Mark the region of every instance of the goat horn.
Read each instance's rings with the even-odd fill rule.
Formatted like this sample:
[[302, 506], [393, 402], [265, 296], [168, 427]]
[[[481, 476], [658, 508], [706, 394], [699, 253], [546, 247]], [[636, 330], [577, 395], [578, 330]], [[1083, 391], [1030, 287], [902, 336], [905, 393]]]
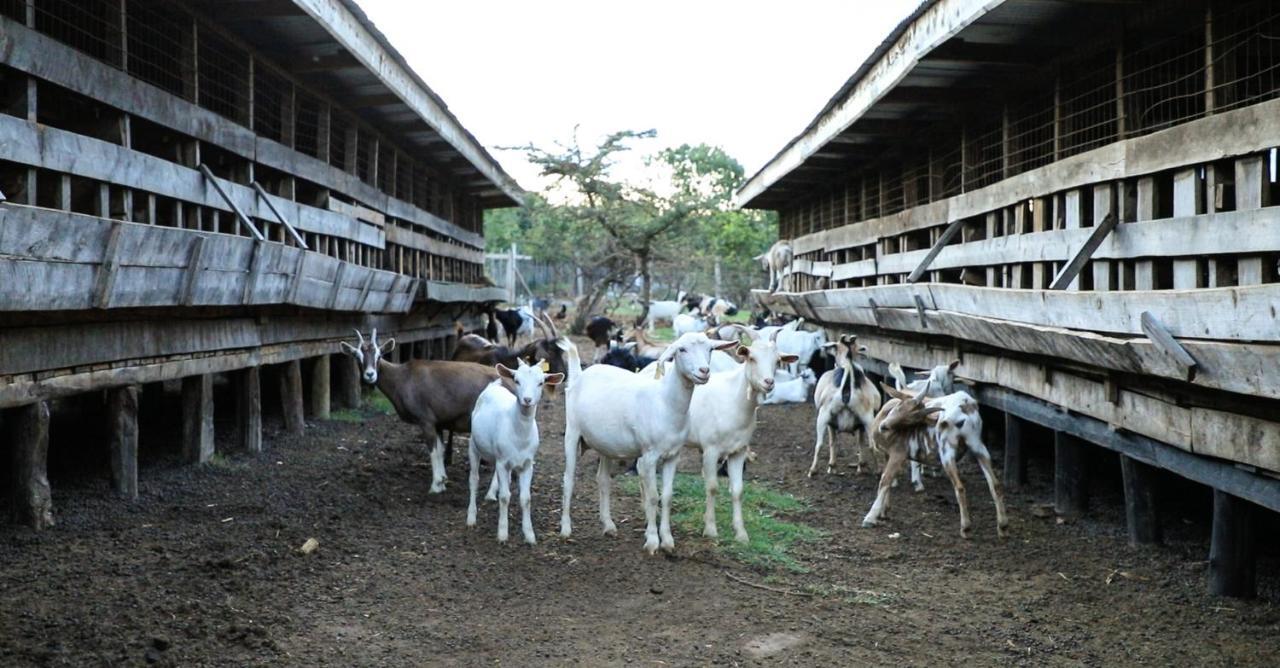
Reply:
[[371, 332], [371, 337], [370, 341], [375, 348], [378, 347], [377, 338], [377, 331], [374, 327]]
[[354, 329], [355, 333], [357, 334], [358, 340], [360, 347], [363, 347], [365, 342], [362, 333], [358, 329]]
[[553, 320], [544, 310], [543, 317], [547, 325], [550, 329], [551, 337], [554, 338], [559, 338], [559, 335]]

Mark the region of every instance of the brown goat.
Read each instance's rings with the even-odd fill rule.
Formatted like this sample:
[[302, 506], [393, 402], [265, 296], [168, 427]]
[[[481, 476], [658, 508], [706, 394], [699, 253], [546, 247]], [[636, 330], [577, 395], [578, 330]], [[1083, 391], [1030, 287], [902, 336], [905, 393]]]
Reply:
[[379, 345], [375, 328], [368, 342], [357, 330], [358, 343], [354, 346], [343, 341], [342, 348], [360, 363], [364, 382], [376, 386], [389, 399], [401, 420], [420, 426], [431, 452], [432, 480], [430, 493], [444, 491], [446, 480], [443, 443], [441, 433], [445, 431], [469, 433], [471, 413], [477, 398], [490, 383], [501, 378], [494, 367], [467, 362], [411, 360], [402, 364], [391, 363], [382, 357], [396, 348], [394, 337]]
[[516, 348], [500, 345], [474, 334], [461, 334], [461, 324], [457, 325], [459, 335], [452, 357], [452, 361], [476, 363], [490, 368], [500, 363], [510, 368], [517, 368], [520, 359], [531, 365], [545, 361], [547, 364], [546, 373], [567, 373], [563, 351], [557, 346], [557, 342], [561, 337], [550, 317], [543, 314], [534, 318], [534, 322], [543, 331], [543, 338], [536, 339], [522, 347]]

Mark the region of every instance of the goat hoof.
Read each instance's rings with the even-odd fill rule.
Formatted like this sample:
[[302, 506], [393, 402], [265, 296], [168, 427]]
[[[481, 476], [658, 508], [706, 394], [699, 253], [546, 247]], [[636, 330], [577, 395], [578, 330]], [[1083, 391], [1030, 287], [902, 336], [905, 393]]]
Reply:
[[647, 553], [651, 555], [656, 554], [659, 544], [657, 539], [652, 537], [647, 539], [644, 545], [644, 549]]
[[703, 536], [710, 539], [718, 539], [718, 530], [712, 527], [708, 527], [704, 529]]
[[507, 542], [508, 538], [509, 537], [505, 534], [498, 534], [497, 539], [499, 543], [504, 544]]
[[813, 477], [815, 473], [815, 469], [811, 468], [807, 473], [807, 477], [811, 478]]
[[661, 549], [665, 552], [669, 553], [674, 552], [675, 548], [674, 541], [672, 540], [670, 541], [662, 541], [660, 545]]
[[435, 494], [445, 492], [445, 484], [442, 482], [438, 483], [433, 483], [429, 489], [429, 493]]
[[878, 521], [869, 519], [864, 519], [862, 522], [862, 528], [872, 528], [878, 525]]
[[742, 544], [747, 544], [749, 541], [749, 537], [747, 533], [743, 532], [735, 535], [735, 540]]
[[476, 525], [476, 518], [472, 517], [468, 517], [466, 521], [466, 526], [471, 527], [477, 526]]
[[998, 538], [1006, 538], [1009, 534], [1007, 525], [998, 525]]
[[536, 537], [532, 534], [527, 534], [524, 538], [526, 543], [531, 546], [536, 545]]
[[913, 491], [917, 493], [923, 492], [925, 488], [924, 488], [923, 484], [917, 484], [913, 485]]
[[971, 530], [968, 528], [961, 528], [960, 534], [963, 539], [971, 539]]
[[484, 498], [485, 501], [496, 501], [497, 499], [496, 495], [492, 494], [487, 494]]
[[562, 527], [559, 534], [561, 538], [567, 539], [571, 537], [571, 530], [567, 527]]

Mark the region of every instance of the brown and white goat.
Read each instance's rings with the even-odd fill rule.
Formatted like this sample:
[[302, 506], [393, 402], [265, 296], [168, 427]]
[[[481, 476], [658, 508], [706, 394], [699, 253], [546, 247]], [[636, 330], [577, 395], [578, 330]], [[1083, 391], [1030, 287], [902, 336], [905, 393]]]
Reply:
[[940, 463], [952, 483], [959, 508], [962, 538], [970, 537], [970, 519], [965, 486], [958, 473], [958, 462], [970, 451], [977, 460], [985, 477], [996, 508], [998, 536], [1006, 536], [1008, 522], [1003, 499], [1003, 488], [994, 470], [989, 452], [981, 439], [982, 424], [977, 402], [967, 392], [959, 391], [940, 397], [929, 397], [931, 381], [919, 392], [902, 391], [883, 385], [892, 398], [877, 413], [874, 433], [879, 449], [887, 453], [887, 461], [880, 479], [876, 499], [863, 521], [864, 528], [874, 526], [887, 515], [892, 484], [907, 459], [918, 460], [936, 446]]
[[862, 434], [867, 447], [876, 447], [872, 438], [872, 425], [877, 411], [881, 405], [881, 395], [854, 358], [858, 351], [855, 335], [842, 335], [838, 341], [824, 346], [836, 348], [836, 367], [823, 374], [817, 384], [814, 395], [814, 402], [817, 409], [816, 434], [813, 460], [807, 475], [813, 476], [817, 468], [824, 435], [827, 442], [829, 454], [827, 472], [833, 473], [836, 461], [835, 433], [848, 433], [855, 436], [856, 470], [862, 471], [862, 452], [858, 445], [858, 434]]
[[430, 449], [432, 473], [431, 494], [445, 490], [446, 479], [442, 431], [470, 433], [471, 414], [477, 398], [490, 383], [501, 378], [495, 368], [469, 362], [412, 360], [399, 365], [383, 358], [395, 348], [394, 337], [379, 345], [376, 328], [367, 342], [359, 331], [357, 345], [342, 343], [343, 349], [358, 360], [364, 382], [376, 386], [391, 402], [401, 420], [419, 426]]

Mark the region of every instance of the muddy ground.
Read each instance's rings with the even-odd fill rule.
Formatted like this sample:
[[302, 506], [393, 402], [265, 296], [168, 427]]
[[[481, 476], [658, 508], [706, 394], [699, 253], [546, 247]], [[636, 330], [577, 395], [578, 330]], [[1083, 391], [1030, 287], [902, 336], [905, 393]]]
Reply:
[[[456, 457], [447, 493], [428, 496], [429, 472], [417, 431], [387, 415], [362, 423], [310, 421], [302, 437], [285, 437], [269, 417], [266, 452], [259, 456], [228, 455], [204, 467], [181, 467], [167, 455], [170, 430], [162, 418], [143, 433], [142, 498], [131, 504], [112, 499], [91, 445], [55, 440], [53, 480], [58, 526], [44, 533], [0, 526], [0, 665], [334, 665], [931, 665], [941, 663], [1053, 665], [1275, 665], [1280, 654], [1280, 613], [1274, 548], [1261, 563], [1263, 599], [1252, 603], [1206, 596], [1207, 494], [1200, 488], [1172, 485], [1166, 491], [1166, 547], [1134, 550], [1126, 545], [1114, 460], [1097, 459], [1091, 512], [1081, 520], [1061, 524], [1038, 508], [1051, 497], [1048, 461], [1032, 459], [1032, 488], [1009, 496], [1011, 538], [997, 540], [992, 503], [972, 460], [962, 466], [974, 512], [974, 536], [962, 541], [953, 497], [943, 478], [930, 478], [925, 494], [897, 490], [894, 520], [873, 530], [858, 525], [874, 494], [871, 475], [804, 475], [811, 454], [812, 406], [763, 407], [748, 482], [764, 480], [811, 503], [813, 510], [794, 519], [830, 533], [794, 553], [808, 573], [747, 566], [726, 556], [701, 536], [679, 531], [673, 557], [643, 554], [638, 499], [628, 495], [614, 502], [621, 530], [616, 539], [598, 535], [592, 454], [579, 471], [573, 540], [557, 537], [563, 415], [560, 401], [539, 411], [544, 444], [533, 487], [537, 547], [520, 543], [516, 514], [511, 545], [496, 544], [494, 506], [481, 507], [479, 528], [465, 528], [465, 457]], [[309, 537], [320, 542], [312, 555], [297, 550]], [[682, 469], [696, 471], [695, 457], [686, 455]]]

